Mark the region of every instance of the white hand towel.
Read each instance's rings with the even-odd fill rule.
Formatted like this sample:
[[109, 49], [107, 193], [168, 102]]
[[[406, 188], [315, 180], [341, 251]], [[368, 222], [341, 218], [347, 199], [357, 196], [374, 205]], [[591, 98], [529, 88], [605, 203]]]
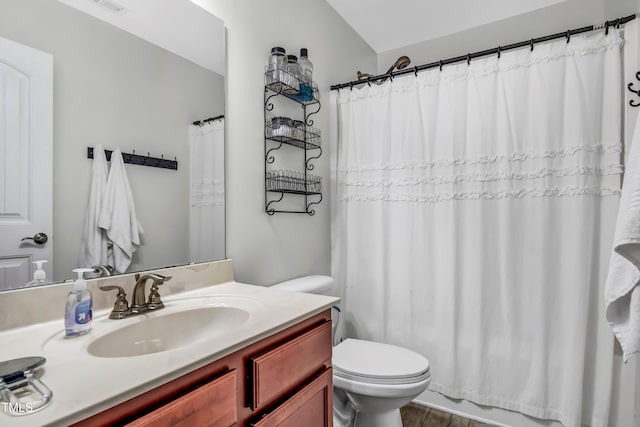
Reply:
[[614, 241], [614, 251], [611, 258], [607, 280], [605, 287], [606, 317], [623, 350], [623, 358], [626, 363], [632, 355], [640, 352], [640, 204], [640, 116], [639, 114], [628, 158], [617, 219]]
[[78, 267], [89, 267], [100, 264], [105, 265], [107, 261], [107, 238], [103, 229], [98, 227], [98, 218], [101, 211], [102, 204], [102, 200], [107, 181], [108, 167], [104, 151], [102, 145], [98, 144], [94, 147], [94, 158], [92, 166], [91, 179], [89, 198], [86, 211], [83, 235], [78, 262]]
[[144, 232], [137, 218], [134, 202], [120, 149], [116, 149], [111, 156], [111, 166], [102, 203], [102, 208], [97, 225], [105, 230], [108, 238], [112, 243], [113, 266], [116, 271], [120, 273], [126, 272], [132, 260], [133, 254], [140, 245], [140, 235]]

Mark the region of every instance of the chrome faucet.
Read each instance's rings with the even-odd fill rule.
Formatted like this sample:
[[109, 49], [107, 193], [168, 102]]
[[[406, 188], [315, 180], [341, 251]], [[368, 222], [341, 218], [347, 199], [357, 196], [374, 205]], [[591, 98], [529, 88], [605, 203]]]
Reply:
[[[136, 273], [135, 277], [136, 281], [133, 291], [133, 297], [131, 306], [129, 306], [126, 298], [126, 294], [122, 288], [117, 286], [99, 286], [102, 291], [118, 290], [114, 307], [109, 317], [112, 319], [120, 319], [143, 313], [147, 311], [162, 309], [165, 306], [161, 300], [158, 286], [171, 279], [171, 276], [165, 276], [153, 273], [141, 275]], [[147, 280], [154, 280], [150, 292], [148, 301], [145, 300], [145, 287]]]

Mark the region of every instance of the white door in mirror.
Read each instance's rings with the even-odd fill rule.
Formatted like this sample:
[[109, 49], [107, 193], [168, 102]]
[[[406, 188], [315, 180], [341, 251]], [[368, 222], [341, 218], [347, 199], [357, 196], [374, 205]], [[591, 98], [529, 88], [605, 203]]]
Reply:
[[43, 234], [51, 238], [52, 226], [52, 157], [53, 57], [49, 54], [0, 37], [0, 290], [20, 288], [32, 279], [32, 261], [45, 259], [50, 262], [45, 265], [48, 277], [52, 277], [52, 243], [50, 238], [44, 239]]

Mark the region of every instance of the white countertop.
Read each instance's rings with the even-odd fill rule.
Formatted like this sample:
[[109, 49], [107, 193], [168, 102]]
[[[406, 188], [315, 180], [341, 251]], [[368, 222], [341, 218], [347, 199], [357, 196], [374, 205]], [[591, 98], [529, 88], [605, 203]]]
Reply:
[[[54, 392], [51, 403], [40, 411], [20, 416], [9, 415], [0, 408], [0, 426], [23, 426], [66, 425], [86, 418], [159, 386], [317, 314], [337, 303], [339, 299], [334, 297], [290, 292], [231, 282], [164, 297], [166, 309], [121, 320], [108, 319], [109, 310], [94, 313], [93, 330], [85, 335], [70, 339], [64, 339], [64, 322], [62, 318], [52, 321], [0, 332], [0, 360], [43, 355], [47, 363], [36, 371], [38, 378]], [[251, 313], [249, 319], [228, 332], [217, 330], [192, 343], [175, 349], [132, 357], [97, 357], [88, 353], [87, 348], [92, 341], [99, 337], [133, 323], [170, 312], [186, 302], [216, 305], [216, 301], [234, 300]]]

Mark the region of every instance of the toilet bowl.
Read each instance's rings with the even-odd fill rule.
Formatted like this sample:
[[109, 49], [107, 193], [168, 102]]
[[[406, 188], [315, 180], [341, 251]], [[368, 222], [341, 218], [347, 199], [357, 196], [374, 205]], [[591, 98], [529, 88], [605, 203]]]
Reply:
[[[397, 346], [369, 341], [349, 338], [345, 340], [335, 334], [339, 324], [340, 310], [336, 307], [332, 310], [334, 341], [332, 362], [333, 368], [334, 403], [334, 426], [379, 427], [402, 427], [399, 408], [408, 403], [424, 391], [430, 383], [429, 361], [423, 356], [410, 350]], [[272, 286], [283, 290], [316, 293], [328, 291], [333, 285], [333, 278], [326, 276], [306, 276]]]

